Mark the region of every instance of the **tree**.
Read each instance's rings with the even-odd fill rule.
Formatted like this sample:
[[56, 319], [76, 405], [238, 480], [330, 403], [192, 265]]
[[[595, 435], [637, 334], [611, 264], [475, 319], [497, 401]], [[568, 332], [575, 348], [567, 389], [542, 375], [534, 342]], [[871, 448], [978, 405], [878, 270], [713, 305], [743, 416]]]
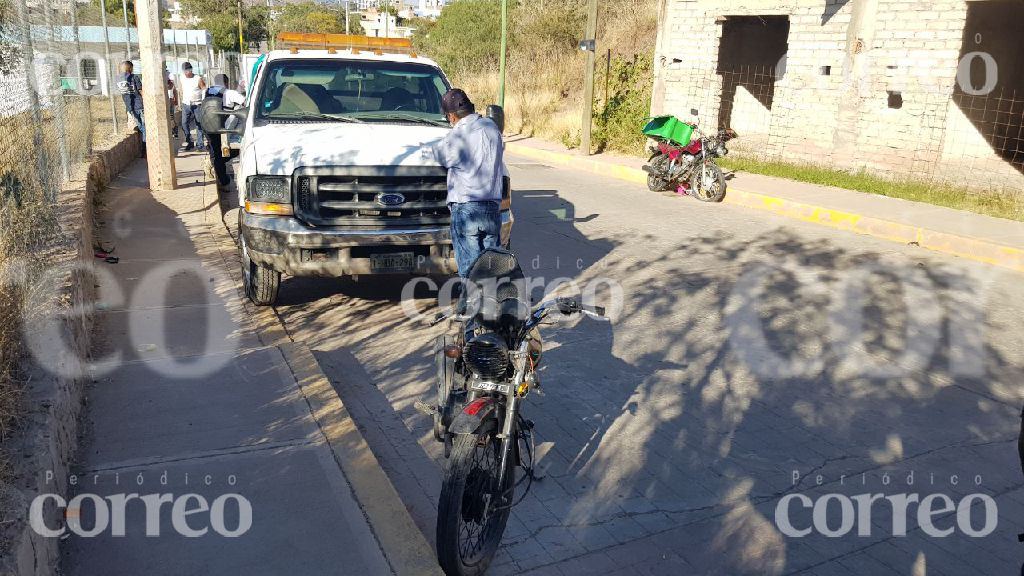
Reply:
[[[105, 0], [105, 5], [108, 23], [111, 26], [116, 26], [124, 21], [122, 2], [119, 0]], [[125, 0], [126, 7], [127, 5], [129, 26], [136, 26], [136, 20], [135, 2], [132, 0]], [[99, 0], [92, 0], [93, 8], [98, 17], [101, 4]]]
[[[321, 33], [345, 33], [345, 17], [343, 8], [339, 10], [310, 1], [304, 2], [284, 5], [276, 15], [274, 19], [274, 29], [286, 32]], [[358, 29], [359, 16], [353, 12], [350, 18], [352, 28]]]
[[475, 71], [490, 67], [496, 69], [500, 50], [499, 40], [501, 35], [500, 4], [498, 0], [457, 0], [446, 7], [437, 21], [430, 25], [416, 30], [412, 41], [417, 50], [437, 60], [449, 73], [456, 74], [465, 71]]
[[[196, 18], [199, 22], [199, 27], [204, 28], [210, 32], [213, 38], [213, 46], [219, 50], [244, 52], [249, 46], [239, 47], [238, 39], [237, 0], [181, 0], [182, 11], [185, 18]], [[242, 2], [243, 33], [247, 44], [256, 44], [268, 38], [269, 11], [265, 5], [252, 5]]]

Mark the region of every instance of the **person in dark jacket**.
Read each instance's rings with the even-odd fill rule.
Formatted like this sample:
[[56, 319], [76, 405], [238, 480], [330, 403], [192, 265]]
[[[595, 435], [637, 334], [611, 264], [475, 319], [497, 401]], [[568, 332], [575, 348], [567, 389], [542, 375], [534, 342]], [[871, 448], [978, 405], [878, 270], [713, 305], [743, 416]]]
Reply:
[[122, 97], [127, 111], [134, 119], [137, 125], [143, 141], [143, 155], [145, 155], [146, 132], [144, 118], [143, 94], [141, 76], [133, 73], [133, 63], [125, 60], [121, 65], [121, 72], [118, 78], [117, 86]]
[[[226, 168], [227, 160], [222, 153], [222, 134], [206, 134], [209, 156], [216, 176], [218, 188], [224, 188], [231, 182]], [[243, 104], [245, 99], [240, 93], [227, 87], [229, 81], [226, 74], [218, 74], [214, 79], [214, 85], [208, 88], [206, 93], [208, 98], [213, 97], [220, 98], [225, 109], [233, 109]]]

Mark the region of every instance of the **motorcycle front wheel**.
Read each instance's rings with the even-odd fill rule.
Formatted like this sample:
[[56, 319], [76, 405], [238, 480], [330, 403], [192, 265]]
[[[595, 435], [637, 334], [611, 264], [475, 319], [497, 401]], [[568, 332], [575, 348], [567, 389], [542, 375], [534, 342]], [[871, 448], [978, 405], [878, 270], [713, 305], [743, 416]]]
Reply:
[[483, 426], [476, 434], [459, 435], [455, 440], [451, 456], [447, 462], [438, 509], [436, 538], [439, 563], [447, 576], [478, 576], [485, 573], [500, 544], [510, 512], [513, 497], [515, 469], [510, 464], [502, 484], [498, 486], [497, 478], [500, 466], [501, 440], [497, 438], [498, 428], [496, 420]]
[[720, 202], [724, 199], [726, 192], [726, 182], [723, 171], [714, 162], [707, 162], [702, 166], [695, 170], [691, 180], [691, 187], [690, 194], [699, 200], [706, 202]]

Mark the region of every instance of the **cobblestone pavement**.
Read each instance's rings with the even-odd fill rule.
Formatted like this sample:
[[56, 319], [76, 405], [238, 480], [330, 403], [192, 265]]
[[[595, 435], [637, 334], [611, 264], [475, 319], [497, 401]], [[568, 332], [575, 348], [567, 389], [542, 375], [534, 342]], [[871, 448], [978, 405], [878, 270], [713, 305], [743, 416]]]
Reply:
[[[544, 478], [514, 512], [492, 573], [583, 574], [1017, 574], [1024, 552], [1014, 536], [1024, 529], [1024, 490], [1016, 452], [1024, 360], [1024, 277], [894, 244], [745, 210], [650, 193], [641, 187], [511, 159], [517, 218], [513, 244], [530, 277], [573, 278], [584, 287], [603, 277], [621, 285], [622, 305], [611, 325], [588, 320], [546, 331], [544, 397], [530, 397], [525, 410], [537, 424]], [[286, 279], [277, 311], [294, 338], [310, 343], [424, 533], [432, 540], [443, 457], [414, 401], [430, 398], [433, 341], [442, 330], [408, 319], [401, 308], [402, 281]], [[804, 537], [788, 536], [776, 520], [779, 501], [789, 502], [793, 530], [813, 529]], [[421, 289], [414, 304], [432, 315], [430, 294]], [[972, 493], [990, 496], [998, 507], [986, 517], [984, 501]], [[930, 502], [933, 518], [912, 500], [934, 495]], [[896, 495], [893, 500], [855, 500], [861, 494]], [[892, 503], [908, 493], [906, 510]], [[946, 538], [928, 533], [953, 528]]]

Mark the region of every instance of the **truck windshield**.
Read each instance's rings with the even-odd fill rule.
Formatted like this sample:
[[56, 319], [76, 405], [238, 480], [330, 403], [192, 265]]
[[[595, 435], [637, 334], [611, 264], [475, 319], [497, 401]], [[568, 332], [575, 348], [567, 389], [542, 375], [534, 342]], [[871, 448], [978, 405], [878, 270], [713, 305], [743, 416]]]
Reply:
[[269, 120], [349, 121], [389, 121], [446, 124], [441, 108], [441, 98], [449, 86], [438, 68], [429, 65], [413, 63], [332, 59], [314, 60], [285, 60], [269, 62], [259, 95], [257, 118]]

